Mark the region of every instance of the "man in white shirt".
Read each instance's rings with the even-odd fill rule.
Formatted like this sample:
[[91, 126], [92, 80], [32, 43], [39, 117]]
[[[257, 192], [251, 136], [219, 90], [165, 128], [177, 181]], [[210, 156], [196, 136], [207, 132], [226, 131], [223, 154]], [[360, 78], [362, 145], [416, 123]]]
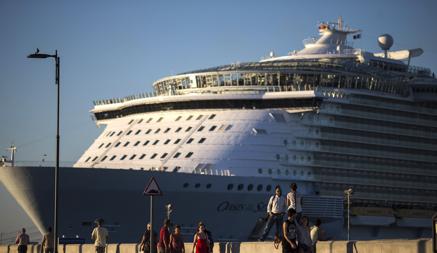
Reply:
[[287, 195], [287, 203], [288, 209], [292, 208], [296, 210], [297, 215], [296, 216], [297, 219], [301, 219], [300, 218], [302, 214], [302, 199], [300, 195], [297, 191], [297, 185], [296, 183], [292, 183], [290, 186], [291, 190]]
[[275, 195], [271, 196], [268, 203], [267, 207], [268, 219], [262, 235], [259, 239], [259, 241], [264, 241], [268, 234], [274, 222], [275, 224], [276, 222], [276, 236], [280, 236], [281, 232], [281, 228], [283, 220], [283, 216], [286, 210], [286, 201], [284, 197], [282, 196], [282, 192], [280, 186], [276, 186], [275, 189]]
[[100, 218], [95, 221], [95, 222], [97, 225], [98, 226], [93, 229], [91, 236], [94, 241], [94, 244], [96, 248], [96, 253], [104, 253], [105, 251], [106, 246], [108, 238], [108, 230], [102, 226], [103, 224], [103, 219]]
[[26, 234], [26, 231], [23, 227], [21, 233], [17, 235], [16, 242], [17, 245], [18, 243], [18, 253], [26, 253], [27, 251], [27, 246], [29, 243], [30, 239], [28, 234]]

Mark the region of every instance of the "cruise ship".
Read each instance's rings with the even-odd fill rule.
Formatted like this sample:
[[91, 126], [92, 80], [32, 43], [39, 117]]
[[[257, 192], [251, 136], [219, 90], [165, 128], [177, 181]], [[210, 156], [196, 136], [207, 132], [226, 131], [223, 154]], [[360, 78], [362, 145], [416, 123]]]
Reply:
[[[60, 168], [59, 235], [89, 239], [94, 220], [101, 216], [109, 229], [111, 241], [136, 242], [144, 230], [149, 216], [149, 198], [143, 195], [144, 188], [152, 176], [156, 179], [164, 195], [154, 198], [155, 230], [169, 214], [173, 223], [181, 225], [186, 236], [191, 239], [196, 224], [202, 220], [212, 232], [216, 240], [240, 241], [256, 239], [262, 228], [260, 218], [265, 217], [267, 202], [276, 185], [281, 186], [285, 195], [291, 183], [297, 183], [302, 199], [303, 213], [313, 221], [320, 217], [327, 236], [334, 239], [346, 239], [348, 212], [350, 210], [351, 239], [414, 238], [431, 236], [431, 218], [437, 207], [437, 80], [430, 69], [412, 66], [411, 62], [423, 53], [423, 49], [390, 50], [394, 39], [387, 33], [375, 39], [382, 51], [374, 53], [352, 47], [352, 41], [361, 37], [361, 31], [347, 28], [339, 18], [338, 22], [324, 22], [318, 25], [319, 37], [305, 40], [303, 49], [278, 57], [272, 52], [260, 61], [231, 64], [187, 72], [163, 78], [153, 83], [153, 92], [133, 96], [95, 101], [91, 113], [101, 133], [73, 166]], [[0, 168], [0, 180], [42, 233], [52, 224], [53, 167], [18, 167], [5, 166]], [[348, 207], [345, 189], [353, 189]], [[172, 207], [171, 213], [167, 208], [169, 203]]]

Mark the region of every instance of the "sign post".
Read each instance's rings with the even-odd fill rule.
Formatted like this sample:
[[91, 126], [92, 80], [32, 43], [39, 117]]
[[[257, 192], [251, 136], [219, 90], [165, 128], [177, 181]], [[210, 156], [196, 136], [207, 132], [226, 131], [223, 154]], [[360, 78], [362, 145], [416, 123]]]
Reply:
[[159, 187], [155, 178], [151, 177], [143, 193], [145, 195], [151, 196], [150, 197], [150, 226], [151, 224], [150, 236], [149, 241], [150, 239], [150, 253], [154, 253], [155, 251], [153, 239], [153, 197], [156, 196], [162, 195], [162, 192]]

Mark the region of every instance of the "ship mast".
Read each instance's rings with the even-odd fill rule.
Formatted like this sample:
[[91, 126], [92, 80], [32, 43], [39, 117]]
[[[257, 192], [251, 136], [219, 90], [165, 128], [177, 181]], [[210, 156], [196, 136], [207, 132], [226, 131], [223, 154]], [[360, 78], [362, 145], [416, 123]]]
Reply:
[[12, 167], [14, 166], [15, 162], [15, 156], [16, 150], [16, 146], [12, 144], [9, 148], [5, 148], [10, 151], [10, 158]]

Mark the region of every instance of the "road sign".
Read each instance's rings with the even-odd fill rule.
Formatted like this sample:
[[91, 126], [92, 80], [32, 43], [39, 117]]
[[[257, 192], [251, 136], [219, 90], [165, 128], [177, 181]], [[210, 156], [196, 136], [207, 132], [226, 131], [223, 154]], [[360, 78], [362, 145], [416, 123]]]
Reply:
[[144, 195], [154, 196], [158, 195], [162, 195], [162, 192], [155, 178], [153, 176], [150, 180], [143, 193], [144, 193]]

